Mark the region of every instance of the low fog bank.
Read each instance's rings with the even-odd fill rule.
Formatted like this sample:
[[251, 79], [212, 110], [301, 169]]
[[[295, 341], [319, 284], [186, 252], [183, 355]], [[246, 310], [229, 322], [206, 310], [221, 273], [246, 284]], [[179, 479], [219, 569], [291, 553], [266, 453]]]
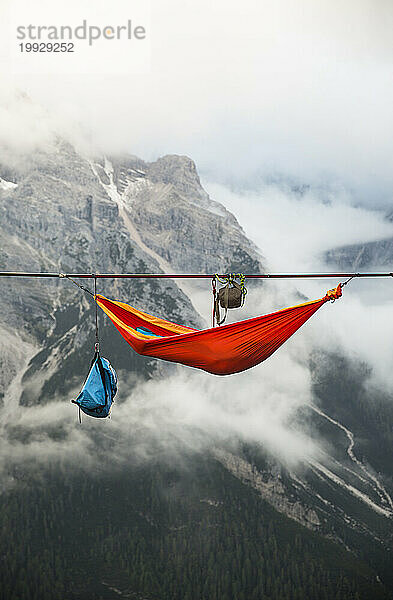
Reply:
[[310, 402], [310, 378], [306, 363], [307, 353], [301, 339], [296, 342], [260, 367], [233, 376], [219, 377], [185, 367], [179, 366], [174, 374], [163, 380], [141, 381], [125, 393], [126, 400], [114, 405], [111, 420], [99, 421], [84, 416], [82, 425], [78, 424], [76, 408], [68, 403], [69, 398], [62, 398], [44, 406], [20, 407], [10, 393], [6, 395], [6, 403], [13, 404], [13, 410], [2, 411], [2, 432], [0, 446], [0, 469], [3, 473], [12, 471], [13, 466], [27, 462], [34, 467], [53, 462], [76, 463], [89, 469], [100, 457], [100, 437], [104, 448], [109, 448], [112, 461], [138, 464], [144, 461], [173, 455], [184, 450], [197, 452], [210, 450], [218, 443], [234, 449], [243, 441], [261, 444], [272, 454], [290, 466], [319, 454], [318, 447], [298, 425], [294, 425], [294, 415], [299, 407]]
[[[393, 237], [393, 223], [386, 220], [384, 211], [358, 205], [356, 197], [348, 190], [338, 190], [311, 188], [300, 194], [286, 185], [266, 184], [257, 192], [237, 193], [219, 184], [207, 183], [205, 187], [213, 198], [221, 202], [237, 216], [247, 235], [262, 249], [271, 272], [339, 272], [343, 269], [334, 264], [326, 264], [324, 257], [327, 250], [350, 244], [359, 244]], [[371, 383], [391, 394], [393, 390], [393, 356], [390, 349], [393, 332], [393, 324], [390, 317], [393, 304], [392, 279], [362, 279], [352, 280], [344, 289], [341, 299], [322, 308], [308, 325], [297, 334], [308, 340], [309, 350], [316, 345], [327, 351], [339, 351], [348, 357], [366, 362], [372, 369]], [[281, 303], [290, 305], [295, 289], [309, 299], [322, 297], [326, 291], [339, 283], [339, 279], [290, 280], [275, 281], [274, 285]], [[267, 282], [267, 286], [273, 286], [273, 282]]]

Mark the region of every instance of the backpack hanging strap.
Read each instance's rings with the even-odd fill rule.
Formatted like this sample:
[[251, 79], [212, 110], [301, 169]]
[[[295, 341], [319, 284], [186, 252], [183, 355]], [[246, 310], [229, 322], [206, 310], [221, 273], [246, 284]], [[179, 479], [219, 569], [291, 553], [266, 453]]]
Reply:
[[219, 326], [225, 322], [227, 316], [228, 308], [229, 286], [229, 282], [228, 282], [224, 289], [224, 315], [221, 319], [220, 310], [220, 299], [218, 293], [216, 297], [215, 308], [215, 313], [217, 325]]
[[212, 314], [212, 325], [213, 329], [215, 327], [216, 315], [216, 298], [217, 294], [216, 283], [216, 278], [217, 277], [213, 276], [212, 281], [213, 305]]
[[[217, 274], [215, 274], [212, 279], [213, 299], [213, 317], [212, 315], [213, 328], [215, 325], [219, 326], [224, 323], [225, 319], [226, 319], [228, 307], [229, 283], [225, 277], [221, 277]], [[220, 308], [220, 301], [219, 296], [217, 290], [217, 282], [222, 283], [227, 283], [226, 288], [226, 306], [224, 310], [224, 315], [221, 319]]]
[[[93, 361], [97, 358], [97, 364], [100, 374], [102, 382], [105, 392], [105, 403], [104, 407], [106, 407], [108, 400], [108, 392], [105, 378], [105, 374], [101, 359], [100, 352], [99, 332], [98, 313], [98, 306], [96, 301], [95, 304], [95, 355]], [[97, 279], [96, 274], [93, 274], [94, 278], [94, 299], [96, 299], [97, 293]], [[101, 407], [100, 411], [103, 409]]]
[[[95, 351], [99, 356], [99, 335], [98, 316], [98, 309], [97, 302], [95, 301]], [[97, 278], [95, 274], [94, 275], [94, 301], [95, 299], [96, 301], [97, 294]]]

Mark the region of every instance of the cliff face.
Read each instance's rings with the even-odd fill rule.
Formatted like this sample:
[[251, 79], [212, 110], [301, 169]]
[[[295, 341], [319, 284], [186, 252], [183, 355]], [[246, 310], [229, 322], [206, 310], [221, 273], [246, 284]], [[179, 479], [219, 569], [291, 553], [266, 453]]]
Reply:
[[[259, 250], [246, 237], [236, 218], [207, 194], [202, 187], [194, 162], [185, 156], [165, 156], [152, 163], [130, 156], [86, 158], [67, 143], [58, 139], [53, 146], [13, 161], [12, 166], [0, 164], [0, 270], [11, 270], [65, 272], [260, 272], [264, 267]], [[291, 470], [260, 447], [246, 449], [240, 439], [237, 450], [214, 446], [210, 450], [212, 461], [224, 467], [229, 483], [234, 478], [261, 497], [276, 510], [301, 526], [344, 544], [361, 556], [371, 547], [377, 557], [382, 547], [391, 543], [385, 531], [393, 513], [389, 490], [389, 479], [380, 478], [353, 455], [353, 433], [358, 427], [364, 439], [381, 435], [380, 422], [370, 420], [368, 426], [359, 425], [366, 400], [357, 375], [348, 367], [337, 377], [335, 369], [342, 359], [331, 357], [313, 370], [315, 396], [322, 408], [305, 407], [301, 418], [306, 419], [313, 435], [322, 437], [329, 451], [318, 461], [307, 461], [298, 469]], [[66, 280], [40, 280], [0, 279], [1, 306], [0, 321], [0, 392], [3, 399], [2, 442], [4, 451], [9, 452], [14, 441], [29, 447], [45, 436], [65, 444], [76, 437], [74, 433], [59, 426], [23, 423], [23, 407], [41, 406], [57, 400], [60, 408], [80, 386], [90, 363], [94, 342], [94, 310], [89, 298]], [[203, 327], [204, 323], [194, 306], [185, 286], [172, 280], [99, 280], [99, 292], [110, 297], [121, 299], [141, 309], [190, 326]], [[158, 379], [165, 385], [165, 378], [175, 370], [173, 365], [136, 355], [106, 320], [100, 317], [101, 340], [106, 355], [116, 367], [121, 381], [118, 403], [132, 390], [136, 381]], [[88, 445], [103, 451], [114, 460], [115, 442], [89, 421]], [[353, 410], [344, 427], [341, 422], [342, 407], [351, 402]], [[144, 435], [136, 416], [131, 438]], [[157, 515], [146, 509], [147, 518], [155, 532]], [[375, 446], [369, 444], [364, 463], [376, 456]], [[11, 460], [7, 475], [18, 481], [15, 464]], [[327, 377], [336, 384], [334, 396], [328, 393]], [[221, 509], [214, 499], [200, 498], [216, 510]], [[122, 475], [119, 471], [117, 482], [120, 496]], [[12, 421], [12, 414], [19, 414], [17, 424]], [[389, 423], [393, 415], [383, 413]]]
[[[177, 272], [259, 272], [261, 265], [258, 251], [245, 236], [243, 231], [233, 215], [218, 203], [211, 200], [202, 187], [194, 163], [188, 157], [171, 155], [161, 158], [153, 163], [147, 164], [137, 159], [115, 158], [102, 166], [108, 178], [102, 182], [108, 190], [112, 182], [116, 188], [119, 203], [131, 221], [142, 242], [168, 265]], [[101, 178], [104, 171], [100, 168]]]
[[[222, 207], [211, 200], [201, 186], [194, 163], [186, 157], [165, 157], [150, 165], [131, 157], [89, 160], [79, 154], [67, 143], [59, 141], [51, 148], [20, 159], [13, 171], [13, 182], [8, 182], [9, 170], [4, 168], [0, 197], [1, 245], [0, 268], [6, 270], [73, 272], [161, 272], [166, 269], [177, 272], [187, 271], [208, 272], [248, 269], [258, 271], [261, 267], [259, 253], [245, 236], [235, 218]], [[0, 282], [3, 306], [0, 326], [8, 336], [16, 336], [28, 345], [36, 345], [37, 353], [24, 377], [26, 388], [34, 387], [36, 399], [26, 390], [27, 402], [46, 402], [49, 398], [48, 393], [38, 398], [38, 378], [47, 391], [57, 392], [57, 386], [51, 379], [67, 380], [65, 392], [80, 379], [89, 355], [92, 343], [92, 307], [78, 290], [64, 281], [42, 280], [9, 280]], [[99, 291], [109, 296], [127, 299], [136, 306], [169, 319], [197, 327], [203, 324], [188, 298], [173, 280], [99, 281]], [[125, 359], [123, 344], [103, 321], [103, 337], [107, 336], [113, 362], [129, 372], [142, 367], [139, 358]], [[2, 361], [9, 366], [1, 372], [6, 387], [23, 363], [25, 352], [13, 352], [11, 343], [4, 348]], [[164, 367], [155, 361], [143, 361], [149, 371]], [[61, 365], [57, 357], [60, 347], [62, 358]]]

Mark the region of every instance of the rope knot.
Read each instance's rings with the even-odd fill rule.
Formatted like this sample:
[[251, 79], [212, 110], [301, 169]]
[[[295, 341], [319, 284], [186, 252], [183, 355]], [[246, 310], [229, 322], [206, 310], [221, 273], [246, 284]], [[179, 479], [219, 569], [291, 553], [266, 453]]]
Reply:
[[327, 291], [325, 298], [327, 300], [334, 302], [334, 301], [342, 296], [342, 285], [341, 283], [335, 288]]

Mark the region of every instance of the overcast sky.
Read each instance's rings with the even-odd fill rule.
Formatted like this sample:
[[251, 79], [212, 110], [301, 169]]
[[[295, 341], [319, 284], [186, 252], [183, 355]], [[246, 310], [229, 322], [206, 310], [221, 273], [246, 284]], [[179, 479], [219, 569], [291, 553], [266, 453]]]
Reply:
[[[390, 0], [278, 0], [274, 2], [263, 0], [214, 0], [152, 0], [147, 29], [151, 50], [150, 68], [139, 74], [115, 75], [100, 72], [90, 75], [10, 75], [3, 60], [3, 94], [17, 88], [26, 91], [32, 99], [45, 105], [67, 131], [80, 126], [106, 151], [126, 150], [148, 159], [167, 153], [189, 154], [196, 162], [201, 172], [211, 180], [240, 183], [251, 188], [266, 175], [284, 174], [306, 181], [340, 183], [355, 191], [361, 199], [377, 204], [391, 198], [393, 183], [391, 160], [393, 154], [392, 117], [393, 95], [392, 75], [393, 5]], [[49, 10], [54, 15], [64, 9], [63, 3], [52, 1], [48, 6], [40, 0], [2, 0], [3, 8], [25, 3], [43, 23]], [[146, 4], [146, 0], [116, 0], [109, 5], [100, 1], [93, 6], [110, 21], [112, 7], [127, 8], [131, 18], [134, 5]], [[70, 22], [85, 19], [90, 2], [86, 0], [68, 0], [66, 14]]]

